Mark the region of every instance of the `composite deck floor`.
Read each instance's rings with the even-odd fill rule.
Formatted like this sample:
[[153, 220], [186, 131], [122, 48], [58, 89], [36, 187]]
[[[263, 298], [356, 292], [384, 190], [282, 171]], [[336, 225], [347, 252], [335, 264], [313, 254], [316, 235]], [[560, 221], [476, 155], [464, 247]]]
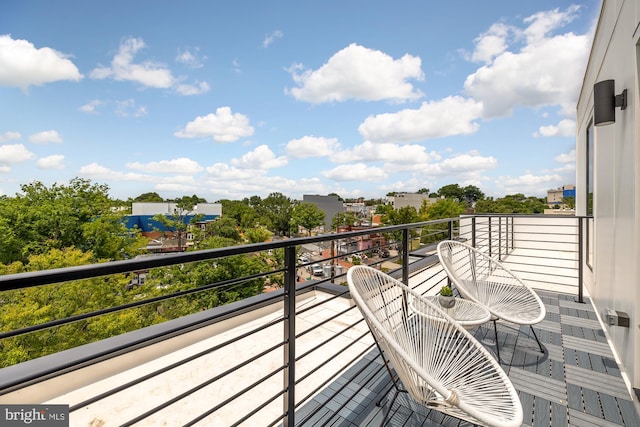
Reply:
[[[573, 295], [543, 291], [537, 291], [547, 307], [547, 317], [534, 328], [545, 350], [542, 354], [528, 327], [519, 327], [513, 324], [498, 322], [498, 337], [501, 363], [518, 392], [524, 409], [524, 426], [592, 426], [596, 427], [621, 426], [640, 426], [638, 409], [628, 392], [601, 327], [589, 301], [578, 303]], [[393, 395], [391, 380], [378, 351], [374, 349], [368, 354], [296, 412], [296, 424], [302, 426], [379, 426], [383, 418], [384, 411], [388, 411], [385, 426], [410, 426], [439, 427], [468, 426], [468, 423], [416, 405], [406, 393], [401, 393], [389, 411], [388, 406]], [[491, 322], [471, 331], [495, 355], [495, 336]], [[381, 399], [382, 407], [375, 405]]]

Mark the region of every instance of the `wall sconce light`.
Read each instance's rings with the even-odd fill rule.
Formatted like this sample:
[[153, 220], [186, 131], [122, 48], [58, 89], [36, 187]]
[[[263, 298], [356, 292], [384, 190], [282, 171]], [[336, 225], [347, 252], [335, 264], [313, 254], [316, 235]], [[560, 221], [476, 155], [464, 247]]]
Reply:
[[606, 80], [596, 83], [594, 86], [594, 124], [597, 126], [615, 123], [615, 108], [620, 106], [623, 111], [627, 106], [627, 89], [624, 89], [622, 93], [618, 95], [615, 95], [615, 84], [614, 80]]

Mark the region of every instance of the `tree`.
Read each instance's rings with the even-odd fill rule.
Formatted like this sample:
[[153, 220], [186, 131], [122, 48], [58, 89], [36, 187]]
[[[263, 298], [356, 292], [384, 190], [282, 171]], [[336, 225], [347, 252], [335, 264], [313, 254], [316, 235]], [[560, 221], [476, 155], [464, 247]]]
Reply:
[[469, 185], [463, 188], [463, 198], [466, 202], [468, 206], [472, 206], [476, 201], [484, 198], [484, 194], [477, 186]]
[[422, 188], [417, 191], [417, 194], [429, 194], [430, 190], [426, 188]]
[[438, 190], [438, 195], [442, 197], [454, 199], [460, 201], [464, 200], [464, 190], [457, 184], [450, 184], [442, 187]]
[[575, 207], [575, 198], [571, 196], [568, 196], [563, 198], [563, 204], [567, 206], [568, 209], [574, 209]]
[[315, 205], [310, 203], [299, 203], [294, 206], [291, 218], [291, 224], [294, 229], [300, 226], [306, 229], [309, 235], [311, 235], [311, 231], [324, 223], [325, 215], [324, 211], [323, 211]]
[[293, 203], [291, 199], [283, 194], [278, 192], [274, 192], [260, 202], [261, 203], [258, 209], [258, 213], [265, 217], [268, 221], [275, 233], [288, 236], [290, 233], [290, 220], [293, 208]]
[[[53, 320], [123, 304], [134, 295], [124, 295], [123, 290], [128, 280], [125, 275], [118, 274], [87, 280], [70, 281], [63, 284], [40, 286], [4, 292], [2, 296], [3, 302], [0, 312], [0, 322], [5, 330], [13, 330], [44, 323]], [[6, 339], [0, 341], [0, 352], [4, 355], [0, 360], [0, 366], [6, 366], [67, 349], [76, 346], [143, 327], [156, 321], [154, 314], [143, 313], [143, 310], [132, 310], [128, 315], [123, 313], [80, 321], [65, 325]], [[63, 250], [52, 249], [45, 254], [31, 255], [19, 271], [34, 271], [88, 264], [94, 261], [93, 253], [68, 248]], [[10, 272], [5, 269], [4, 273], [14, 273], [18, 263], [13, 263]]]
[[[204, 216], [201, 214], [192, 215], [189, 220], [189, 217], [195, 207], [194, 198], [186, 196], [175, 200], [175, 208], [173, 213], [169, 215], [159, 214], [153, 216], [153, 219], [163, 225], [166, 229], [174, 234], [177, 239], [178, 250], [182, 250], [185, 246], [185, 236], [189, 223], [196, 223]], [[193, 197], [198, 197], [194, 195]]]
[[[122, 213], [112, 212], [113, 203], [108, 196], [109, 186], [102, 184], [94, 184], [89, 180], [74, 178], [66, 185], [54, 184], [49, 187], [38, 181], [21, 186], [21, 193], [12, 198], [4, 197], [0, 199], [0, 263], [6, 264], [15, 261], [26, 262], [30, 255], [47, 253], [50, 249], [60, 249], [76, 247], [88, 250], [87, 237], [96, 238], [97, 231], [85, 225], [95, 221], [107, 224], [115, 230], [122, 230], [117, 223]], [[113, 246], [111, 250], [99, 251], [100, 255], [116, 259], [120, 249], [128, 250], [125, 246], [136, 241], [136, 236], [124, 240], [118, 236], [110, 236], [120, 240], [120, 247]], [[109, 233], [103, 233], [101, 239], [110, 239]]]
[[359, 222], [359, 219], [354, 212], [338, 212], [332, 219], [332, 229], [336, 231], [338, 227], [343, 226], [351, 227], [355, 225], [355, 224]]
[[440, 199], [435, 203], [427, 205], [424, 203], [420, 211], [420, 215], [422, 219], [427, 221], [448, 218], [455, 218], [464, 212], [464, 205], [451, 199]]
[[[395, 209], [389, 210], [387, 214], [383, 216], [383, 222], [387, 225], [396, 225], [412, 223], [421, 221], [416, 210], [413, 206], [406, 206], [396, 210]], [[390, 238], [399, 242], [399, 246], [401, 251], [403, 250], [402, 245], [402, 231], [393, 231], [395, 232], [388, 233]], [[410, 237], [417, 237], [417, 231], [412, 229], [410, 232]]]
[[235, 244], [241, 241], [241, 235], [236, 221], [233, 217], [222, 216], [214, 221], [207, 223], [206, 228], [206, 236], [216, 236], [226, 238], [232, 240]]
[[344, 199], [341, 197], [336, 193], [329, 193], [328, 196], [336, 196], [340, 202], [344, 202]]
[[225, 199], [218, 201], [222, 206], [222, 212], [225, 217], [230, 217], [236, 220], [241, 229], [255, 228], [259, 221], [259, 217], [254, 208], [249, 205], [248, 199], [244, 199], [243, 201], [239, 201]]
[[262, 226], [258, 226], [258, 227], [246, 229], [244, 234], [246, 239], [251, 243], [258, 243], [267, 241], [272, 235], [272, 234], [269, 230]]
[[475, 209], [477, 213], [515, 213], [526, 214], [543, 213], [548, 206], [543, 198], [528, 197], [521, 193], [510, 195], [508, 195], [502, 198], [496, 199], [491, 198], [480, 200], [476, 203]]
[[154, 192], [148, 192], [142, 194], [138, 196], [131, 201], [136, 202], [144, 202], [148, 203], [153, 202], [164, 202], [164, 200], [158, 193]]
[[[436, 203], [428, 205], [424, 203], [420, 210], [420, 215], [422, 219], [428, 221], [447, 218], [457, 218], [464, 212], [465, 208], [464, 203], [459, 202], [452, 199], [439, 199]], [[432, 224], [422, 230], [421, 243], [425, 244], [434, 242], [449, 237], [445, 234], [448, 230], [448, 224], [445, 223], [441, 224]]]

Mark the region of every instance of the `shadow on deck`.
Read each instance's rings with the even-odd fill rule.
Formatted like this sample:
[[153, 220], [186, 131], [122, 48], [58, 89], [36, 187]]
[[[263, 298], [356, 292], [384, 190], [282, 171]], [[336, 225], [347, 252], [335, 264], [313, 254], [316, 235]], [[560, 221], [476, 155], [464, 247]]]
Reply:
[[[513, 324], [498, 322], [498, 338], [500, 346], [501, 363], [519, 394], [523, 406], [525, 426], [554, 426], [640, 426], [638, 409], [630, 396], [605, 336], [590, 302], [577, 303], [573, 295], [543, 291], [537, 291], [545, 304], [547, 311], [546, 319], [535, 326], [536, 332], [545, 349], [545, 353], [541, 354], [528, 326], [519, 327]], [[376, 348], [296, 412], [296, 426], [339, 426], [344, 427], [379, 426], [391, 398], [392, 382]], [[466, 426], [470, 424], [435, 411], [425, 409], [414, 403], [406, 393], [401, 393], [393, 405], [385, 423], [386, 426]], [[492, 325], [488, 323], [471, 331], [495, 355], [495, 338]], [[380, 399], [383, 407], [375, 405]]]

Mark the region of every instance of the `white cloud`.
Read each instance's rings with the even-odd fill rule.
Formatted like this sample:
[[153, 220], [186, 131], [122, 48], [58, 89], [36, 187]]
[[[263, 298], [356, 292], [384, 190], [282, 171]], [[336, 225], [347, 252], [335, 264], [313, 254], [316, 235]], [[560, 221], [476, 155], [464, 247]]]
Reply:
[[496, 182], [497, 185], [505, 191], [505, 194], [512, 194], [521, 193], [530, 196], [542, 197], [546, 195], [547, 190], [553, 188], [557, 188], [563, 180], [562, 176], [557, 174], [534, 175], [529, 173], [516, 177], [509, 177], [501, 176]]
[[267, 145], [260, 145], [253, 150], [245, 154], [239, 159], [232, 159], [230, 163], [234, 166], [249, 169], [268, 169], [280, 167], [286, 165], [288, 162], [285, 156], [278, 157], [271, 151]]
[[476, 45], [470, 59], [475, 62], [480, 62], [489, 63], [497, 56], [506, 51], [508, 47], [507, 40], [509, 33], [509, 27], [506, 25], [501, 23], [497, 23], [492, 25], [488, 31], [482, 34], [474, 40], [475, 45]]
[[64, 155], [53, 155], [44, 157], [37, 160], [36, 164], [39, 169], [50, 169], [61, 170], [65, 168], [64, 161]]
[[93, 161], [92, 163], [82, 166], [79, 171], [79, 175], [90, 178], [107, 181], [135, 181], [151, 183], [158, 182], [159, 177], [152, 175], [147, 175], [136, 173], [125, 173], [112, 170]]
[[131, 81], [139, 83], [145, 86], [157, 88], [169, 88], [173, 85], [175, 80], [170, 70], [163, 64], [147, 61], [140, 63], [133, 63], [135, 55], [146, 46], [144, 42], [141, 38], [128, 38], [121, 42], [118, 53], [113, 58], [110, 67], [98, 67], [93, 70], [90, 75], [92, 78], [99, 79], [111, 78], [121, 81]]
[[575, 163], [576, 159], [576, 155], [575, 148], [572, 148], [568, 153], [564, 153], [559, 155], [555, 158], [556, 161], [560, 163]]
[[177, 55], [175, 59], [176, 61], [194, 69], [203, 67], [203, 61], [207, 59], [207, 56], [200, 57], [199, 48], [195, 48], [191, 49], [179, 50]]
[[151, 173], [173, 173], [189, 175], [195, 174], [203, 170], [203, 167], [199, 165], [196, 161], [184, 157], [175, 159], [144, 163], [137, 162], [127, 163], [126, 167], [130, 169]]
[[26, 40], [13, 40], [10, 35], [0, 35], [0, 86], [16, 86], [25, 90], [31, 85], [41, 85], [47, 83], [66, 80], [78, 81], [83, 78], [77, 67], [70, 61], [66, 55], [48, 47], [37, 48], [30, 42]]
[[279, 39], [283, 37], [283, 33], [279, 30], [275, 30], [270, 34], [266, 35], [265, 38], [262, 43], [262, 48], [266, 48], [270, 45], [277, 39]]
[[176, 85], [175, 89], [177, 93], [188, 96], [189, 95], [197, 95], [209, 92], [210, 88], [209, 84], [206, 82], [197, 82], [193, 84], [180, 84]]
[[309, 136], [305, 136], [298, 139], [294, 139], [288, 142], [286, 146], [286, 151], [289, 156], [293, 158], [304, 158], [329, 156], [340, 148], [337, 138], [329, 138]]
[[385, 164], [395, 164], [402, 165], [405, 169], [409, 165], [420, 165], [431, 162], [438, 161], [441, 157], [435, 152], [427, 152], [424, 146], [415, 144], [401, 145], [388, 143], [374, 144], [369, 141], [365, 141], [364, 143], [354, 146], [353, 149], [335, 153], [330, 159], [335, 162], [345, 162], [364, 161], [366, 162], [379, 161], [385, 162]]
[[13, 140], [17, 140], [22, 138], [22, 135], [18, 132], [10, 131], [8, 131], [3, 134], [0, 134], [0, 142], [3, 142]]
[[330, 179], [337, 181], [379, 181], [387, 179], [388, 175], [382, 168], [368, 166], [362, 163], [355, 164], [347, 164], [338, 166], [330, 170], [322, 172], [322, 175]]
[[436, 138], [454, 135], [464, 135], [476, 132], [479, 126], [475, 121], [482, 115], [482, 105], [471, 99], [467, 99], [457, 96], [451, 96], [438, 101], [424, 102], [419, 109], [407, 109], [394, 113], [387, 113], [369, 117], [359, 126], [358, 130], [365, 139], [375, 143], [420, 141], [425, 139]]
[[81, 106], [79, 110], [88, 114], [98, 114], [98, 107], [109, 105], [115, 105], [113, 112], [118, 116], [123, 117], [140, 117], [148, 115], [148, 111], [146, 106], [137, 106], [134, 99], [130, 98], [130, 99], [111, 101], [93, 100], [86, 104]]
[[232, 114], [230, 107], [219, 107], [215, 113], [211, 113], [205, 116], [199, 116], [185, 126], [185, 128], [174, 133], [175, 136], [181, 138], [197, 138], [210, 137], [216, 142], [226, 143], [235, 141], [243, 137], [247, 137], [253, 135], [254, 129], [249, 123], [249, 118], [239, 113]]
[[102, 106], [102, 101], [95, 99], [97, 100], [93, 100], [88, 103], [83, 105], [79, 108], [82, 112], [90, 114], [94, 114], [97, 113], [97, 109], [101, 104]]
[[458, 176], [468, 174], [479, 174], [487, 170], [496, 168], [498, 163], [494, 157], [490, 156], [482, 156], [473, 150], [472, 152], [463, 154], [455, 155], [440, 162], [425, 166], [423, 173], [428, 176], [448, 175], [453, 176]]
[[102, 66], [97, 67], [91, 71], [90, 77], [94, 79], [104, 79], [109, 78], [119, 81], [129, 81], [137, 83], [147, 87], [163, 89], [173, 89], [178, 93], [185, 95], [192, 95], [204, 93], [210, 89], [208, 83], [198, 83], [194, 85], [186, 85], [180, 82], [184, 79], [174, 77], [170, 69], [164, 64], [151, 61], [145, 61], [138, 63], [134, 62], [135, 57], [146, 45], [143, 39], [130, 37], [121, 42], [118, 53], [113, 56], [110, 66], [106, 67]]
[[249, 169], [233, 167], [225, 163], [216, 163], [206, 168], [207, 176], [217, 181], [241, 181], [253, 179], [257, 176], [262, 177], [266, 174], [266, 170], [258, 170], [258, 171]]
[[125, 117], [141, 117], [147, 115], [147, 108], [144, 106], [137, 107], [134, 99], [128, 99], [121, 101], [116, 101], [116, 107], [115, 112], [118, 116]]
[[580, 6], [574, 5], [570, 5], [567, 9], [563, 11], [558, 8], [548, 11], [544, 11], [536, 13], [524, 19], [523, 22], [530, 24], [523, 32], [529, 44], [533, 44], [542, 40], [550, 33], [557, 28], [559, 28], [571, 22], [576, 18], [580, 8]]
[[9, 144], [5, 145], [0, 145], [0, 166], [5, 173], [10, 171], [10, 167], [14, 164], [20, 163], [34, 158], [35, 154], [31, 152], [22, 144]]
[[319, 103], [355, 99], [371, 101], [380, 100], [388, 100], [401, 101], [418, 99], [424, 95], [418, 90], [414, 89], [413, 85], [406, 81], [410, 79], [423, 80], [424, 75], [421, 69], [421, 59], [407, 54], [397, 60], [380, 51], [369, 49], [356, 44], [352, 44], [335, 54], [323, 65], [317, 70], [302, 70], [302, 66], [295, 65], [288, 69], [298, 87], [287, 90], [294, 98], [312, 103]]
[[29, 137], [30, 142], [37, 144], [58, 143], [62, 143], [62, 139], [56, 130], [49, 130], [48, 131], [44, 131], [34, 134]]
[[[519, 105], [534, 107], [553, 105], [560, 105], [563, 115], [570, 117], [575, 115], [575, 103], [583, 80], [575, 76], [582, 76], [590, 50], [590, 36], [571, 33], [552, 36], [551, 32], [572, 20], [577, 12], [577, 7], [570, 7], [564, 11], [555, 10], [537, 13], [523, 20], [529, 26], [521, 31], [527, 42], [518, 52], [505, 51], [496, 56], [494, 60], [467, 77], [464, 86], [467, 93], [484, 105], [484, 117], [489, 118], [510, 115], [515, 107]], [[491, 56], [484, 55], [483, 59], [488, 60]]]
[[576, 124], [575, 120], [569, 119], [562, 119], [557, 125], [543, 126], [540, 127], [538, 132], [533, 133], [535, 137], [550, 137], [557, 136], [570, 137], [575, 135]]

